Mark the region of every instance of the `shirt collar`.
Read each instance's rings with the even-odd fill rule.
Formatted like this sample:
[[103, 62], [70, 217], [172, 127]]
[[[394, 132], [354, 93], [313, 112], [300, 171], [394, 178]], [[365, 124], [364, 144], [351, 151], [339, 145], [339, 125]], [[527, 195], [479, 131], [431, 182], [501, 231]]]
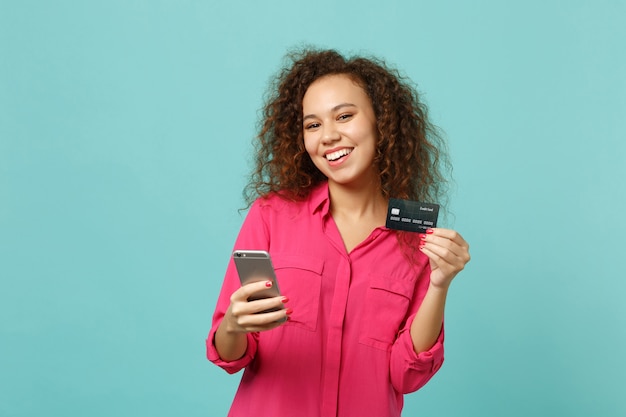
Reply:
[[320, 209], [324, 217], [329, 212], [330, 206], [329, 201], [330, 203], [329, 196], [328, 183], [329, 182], [325, 181], [320, 184], [311, 190], [309, 197], [309, 207], [311, 214], [313, 214]]

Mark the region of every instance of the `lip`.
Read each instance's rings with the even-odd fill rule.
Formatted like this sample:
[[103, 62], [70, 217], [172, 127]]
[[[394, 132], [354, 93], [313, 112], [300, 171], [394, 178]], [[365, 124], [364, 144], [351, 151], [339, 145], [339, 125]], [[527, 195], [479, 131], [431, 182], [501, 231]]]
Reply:
[[[324, 158], [331, 167], [334, 167], [343, 164], [350, 156], [354, 150], [354, 147], [344, 146], [340, 147], [338, 147], [328, 150], [324, 152]], [[347, 149], [351, 151], [346, 155], [340, 157], [340, 158], [333, 161], [327, 159], [326, 156], [335, 152], [343, 150]]]
[[345, 146], [340, 146], [342, 147], [338, 147], [330, 149], [324, 152], [324, 157], [325, 157], [329, 154], [339, 151], [343, 149], [354, 149], [353, 147]]

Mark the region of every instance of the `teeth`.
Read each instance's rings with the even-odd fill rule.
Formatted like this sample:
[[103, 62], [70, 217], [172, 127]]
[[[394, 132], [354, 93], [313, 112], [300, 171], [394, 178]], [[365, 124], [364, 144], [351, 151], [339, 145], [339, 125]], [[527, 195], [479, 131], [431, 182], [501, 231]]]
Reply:
[[334, 161], [338, 159], [351, 153], [353, 149], [344, 148], [342, 149], [331, 153], [326, 155], [327, 160], [332, 161]]

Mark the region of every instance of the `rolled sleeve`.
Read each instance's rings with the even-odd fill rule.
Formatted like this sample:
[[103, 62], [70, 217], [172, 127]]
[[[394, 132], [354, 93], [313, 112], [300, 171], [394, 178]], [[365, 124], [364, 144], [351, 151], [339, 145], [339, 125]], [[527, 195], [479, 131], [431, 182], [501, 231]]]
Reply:
[[392, 348], [390, 360], [390, 374], [392, 384], [397, 391], [404, 394], [416, 391], [426, 384], [437, 372], [442, 366], [444, 359], [444, 332], [443, 327], [440, 334], [433, 346], [428, 350], [417, 354], [414, 349], [409, 329], [405, 329], [399, 336], [396, 342]]
[[211, 362], [220, 367], [230, 374], [233, 374], [238, 372], [249, 364], [253, 359], [255, 355], [258, 343], [258, 333], [247, 333], [247, 348], [245, 354], [240, 359], [233, 361], [225, 361], [220, 358], [214, 343], [215, 332], [217, 331], [217, 326], [211, 330], [208, 338], [206, 340], [206, 345], [207, 357]]

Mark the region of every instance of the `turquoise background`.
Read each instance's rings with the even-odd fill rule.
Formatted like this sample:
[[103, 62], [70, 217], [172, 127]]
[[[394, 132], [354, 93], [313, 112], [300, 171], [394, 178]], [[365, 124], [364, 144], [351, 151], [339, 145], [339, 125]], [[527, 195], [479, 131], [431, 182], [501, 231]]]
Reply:
[[266, 84], [289, 47], [303, 43], [382, 56], [417, 82], [434, 120], [447, 133], [456, 182], [448, 225], [459, 230], [471, 244], [473, 260], [453, 286], [447, 310], [447, 359], [442, 371], [422, 390], [406, 397], [406, 416], [625, 416], [626, 284], [624, 269], [626, 190], [626, 1], [618, 1], [327, 1], [66, 1], [0, 1], [0, 416], [224, 416], [239, 381], [205, 360], [204, 340], [231, 248], [242, 219], [240, 212], [257, 113]]

